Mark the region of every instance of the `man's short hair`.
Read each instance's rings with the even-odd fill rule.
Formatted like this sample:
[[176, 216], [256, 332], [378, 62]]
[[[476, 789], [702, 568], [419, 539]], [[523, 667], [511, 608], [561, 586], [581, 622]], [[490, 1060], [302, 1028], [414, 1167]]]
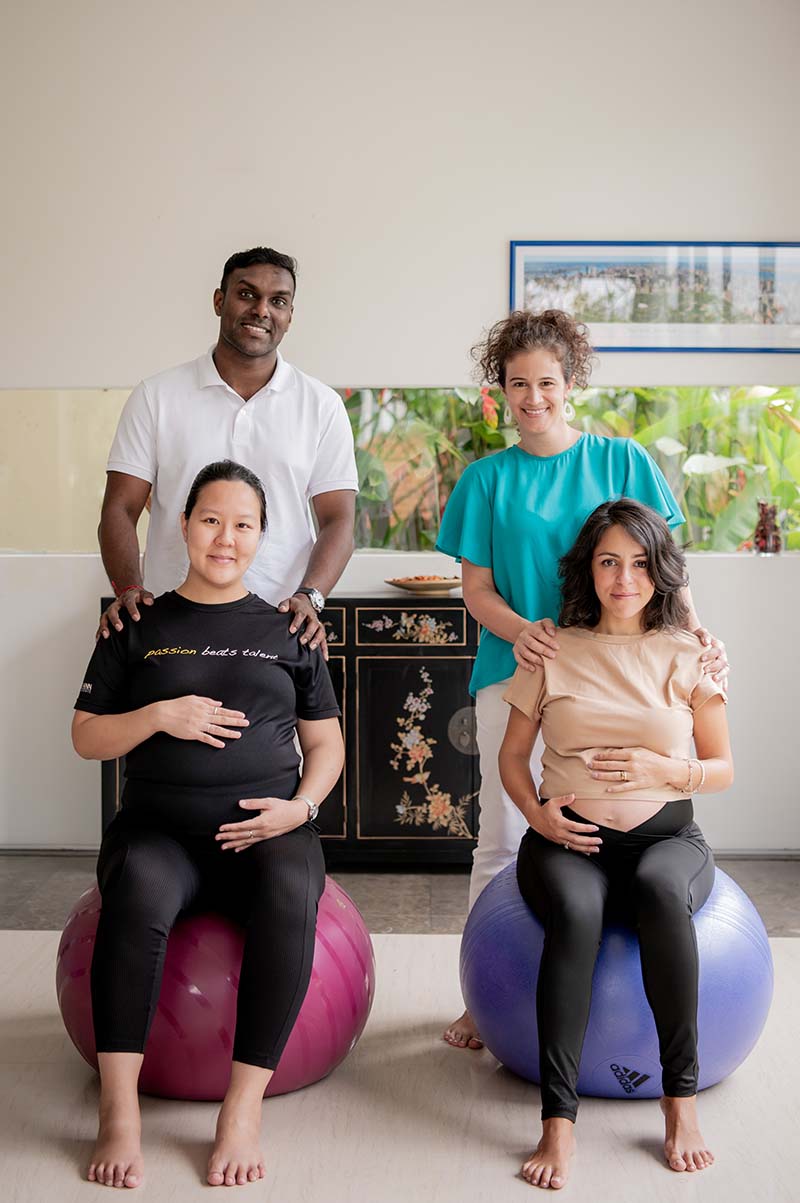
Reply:
[[255, 265], [271, 265], [284, 269], [291, 275], [293, 283], [293, 290], [296, 290], [297, 261], [293, 257], [268, 247], [256, 247], [248, 250], [237, 252], [230, 256], [224, 266], [220, 286], [221, 291], [225, 292], [230, 275], [235, 270]]

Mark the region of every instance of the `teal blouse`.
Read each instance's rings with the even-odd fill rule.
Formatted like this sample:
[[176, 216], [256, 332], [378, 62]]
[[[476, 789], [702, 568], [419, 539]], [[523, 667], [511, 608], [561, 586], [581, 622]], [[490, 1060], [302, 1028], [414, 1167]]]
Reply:
[[[492, 570], [496, 589], [515, 612], [532, 621], [549, 616], [555, 623], [560, 609], [559, 559], [571, 548], [583, 523], [599, 504], [623, 496], [634, 498], [659, 512], [672, 528], [684, 523], [684, 518], [661, 471], [643, 447], [632, 439], [603, 437], [582, 433], [577, 442], [561, 453], [545, 457], [531, 455], [517, 445], [469, 464], [460, 478], [446, 506], [436, 546], [441, 552]], [[470, 684], [470, 693], [511, 677], [516, 666], [511, 644], [483, 628]]]

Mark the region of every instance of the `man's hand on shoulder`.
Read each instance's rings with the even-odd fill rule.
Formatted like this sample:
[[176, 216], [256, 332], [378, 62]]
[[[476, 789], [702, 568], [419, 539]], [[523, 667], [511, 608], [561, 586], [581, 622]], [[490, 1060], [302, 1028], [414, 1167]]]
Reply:
[[303, 594], [296, 594], [291, 597], [283, 600], [277, 607], [280, 613], [292, 613], [289, 629], [292, 634], [301, 630], [300, 643], [309, 645], [311, 650], [320, 649], [325, 660], [329, 658], [325, 629], [320, 618], [307, 595]]
[[109, 637], [111, 626], [117, 631], [122, 631], [123, 625], [120, 615], [123, 608], [126, 609], [133, 621], [140, 621], [139, 605], [152, 605], [154, 601], [154, 595], [140, 586], [132, 586], [123, 590], [103, 613], [95, 636], [96, 640]]

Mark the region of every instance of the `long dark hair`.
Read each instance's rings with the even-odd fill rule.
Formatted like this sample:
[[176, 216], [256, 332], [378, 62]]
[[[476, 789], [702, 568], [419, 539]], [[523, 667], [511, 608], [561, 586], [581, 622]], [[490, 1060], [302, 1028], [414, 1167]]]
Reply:
[[258, 497], [260, 512], [260, 526], [262, 533], [266, 528], [267, 522], [265, 493], [260, 480], [254, 472], [239, 463], [226, 459], [208, 464], [198, 472], [191, 486], [184, 508], [184, 516], [188, 520], [197, 503], [202, 489], [209, 484], [218, 481], [241, 482], [251, 487]]
[[648, 575], [656, 590], [641, 615], [642, 630], [685, 628], [688, 618], [688, 610], [679, 593], [688, 583], [685, 556], [675, 544], [666, 521], [651, 508], [630, 498], [622, 498], [599, 505], [586, 520], [572, 548], [559, 562], [559, 570], [562, 581], [562, 601], [558, 624], [563, 627], [575, 626], [592, 628], [599, 622], [601, 611], [592, 576], [592, 560], [599, 541], [611, 527], [619, 526], [642, 546], [646, 554]]

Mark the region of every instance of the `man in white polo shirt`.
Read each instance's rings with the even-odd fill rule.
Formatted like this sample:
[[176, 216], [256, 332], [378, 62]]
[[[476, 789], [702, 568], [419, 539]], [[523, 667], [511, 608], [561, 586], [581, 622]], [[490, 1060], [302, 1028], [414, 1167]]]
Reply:
[[[118, 598], [102, 618], [99, 633], [108, 638], [110, 625], [122, 630], [118, 612], [123, 605], [137, 621], [139, 605], [181, 583], [188, 563], [178, 520], [195, 474], [209, 462], [229, 457], [255, 471], [264, 485], [267, 501], [268, 533], [244, 581], [253, 592], [291, 614], [291, 630], [305, 626], [301, 640], [327, 652], [319, 612], [352, 554], [355, 501], [358, 483], [351, 427], [342, 401], [336, 392], [287, 363], [276, 350], [291, 323], [296, 281], [295, 259], [269, 248], [255, 248], [229, 257], [212, 302], [220, 323], [217, 345], [203, 357], [144, 380], [134, 389], [123, 410], [109, 458], [99, 535], [102, 559]], [[136, 524], [153, 489], [142, 581]], [[312, 506], [319, 531], [316, 540], [308, 503]]]

